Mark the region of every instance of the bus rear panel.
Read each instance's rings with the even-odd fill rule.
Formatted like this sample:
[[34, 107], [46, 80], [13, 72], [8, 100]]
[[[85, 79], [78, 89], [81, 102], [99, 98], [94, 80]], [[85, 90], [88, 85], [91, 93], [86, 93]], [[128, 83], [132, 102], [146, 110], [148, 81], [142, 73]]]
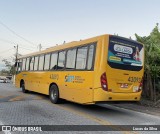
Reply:
[[141, 96], [142, 88], [142, 79], [144, 70], [143, 66], [144, 62], [144, 49], [143, 45], [137, 42], [124, 38], [116, 36], [111, 36], [111, 35], [106, 38], [106, 42], [103, 44], [105, 49], [101, 50], [103, 54], [101, 57], [103, 59], [99, 71], [99, 85], [100, 89], [95, 87], [94, 94], [94, 100], [95, 102], [100, 101], [139, 101]]

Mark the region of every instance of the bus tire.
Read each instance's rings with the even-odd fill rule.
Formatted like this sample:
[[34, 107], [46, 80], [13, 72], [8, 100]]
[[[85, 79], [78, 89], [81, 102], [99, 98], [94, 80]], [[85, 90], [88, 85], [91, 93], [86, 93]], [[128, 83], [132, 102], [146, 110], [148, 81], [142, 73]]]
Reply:
[[25, 89], [25, 83], [23, 82], [21, 86], [21, 88], [23, 93], [27, 93], [29, 91]]
[[60, 100], [59, 95], [59, 91], [57, 86], [55, 85], [51, 85], [49, 92], [50, 101], [55, 104], [59, 103]]

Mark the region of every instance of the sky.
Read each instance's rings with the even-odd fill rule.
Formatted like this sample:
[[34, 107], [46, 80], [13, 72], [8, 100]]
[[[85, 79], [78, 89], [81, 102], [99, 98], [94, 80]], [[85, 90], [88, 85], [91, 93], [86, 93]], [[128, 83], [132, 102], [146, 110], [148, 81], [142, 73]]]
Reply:
[[160, 23], [160, 0], [0, 0], [0, 70], [4, 68], [2, 59], [14, 60], [13, 59], [15, 52], [14, 46], [19, 45], [19, 54], [25, 54], [33, 52], [38, 51], [38, 45], [41, 44], [43, 49], [53, 46], [57, 44], [62, 44], [64, 41], [69, 42], [92, 37], [104, 34], [117, 34], [124, 37], [135, 39], [135, 33], [141, 36], [148, 36], [157, 23]]

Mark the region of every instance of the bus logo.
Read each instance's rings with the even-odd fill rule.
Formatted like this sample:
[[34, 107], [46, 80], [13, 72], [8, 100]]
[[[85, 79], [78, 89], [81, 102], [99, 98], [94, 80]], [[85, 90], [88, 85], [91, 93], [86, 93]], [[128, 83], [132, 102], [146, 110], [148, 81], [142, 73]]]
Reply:
[[11, 130], [11, 126], [2, 126], [2, 131], [6, 133], [10, 134]]
[[73, 82], [74, 80], [74, 76], [68, 75], [66, 75], [65, 78], [65, 82]]

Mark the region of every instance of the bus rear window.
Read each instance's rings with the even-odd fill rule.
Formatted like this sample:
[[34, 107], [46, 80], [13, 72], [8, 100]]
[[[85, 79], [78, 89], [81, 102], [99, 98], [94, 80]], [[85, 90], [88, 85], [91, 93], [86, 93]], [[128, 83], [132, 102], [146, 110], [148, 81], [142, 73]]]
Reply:
[[138, 71], [142, 69], [143, 65], [143, 56], [144, 50], [143, 45], [135, 41], [128, 39], [116, 36], [110, 36], [109, 42], [108, 53], [108, 65], [113, 68], [125, 70]]

